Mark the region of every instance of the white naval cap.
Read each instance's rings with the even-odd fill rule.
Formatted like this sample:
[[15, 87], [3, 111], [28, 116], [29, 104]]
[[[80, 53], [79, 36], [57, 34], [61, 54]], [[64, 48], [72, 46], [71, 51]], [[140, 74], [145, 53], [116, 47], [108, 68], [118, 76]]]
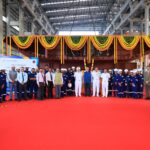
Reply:
[[142, 72], [142, 69], [140, 68], [136, 70], [139, 72]]
[[122, 72], [122, 69], [117, 70], [120, 72]]
[[133, 70], [130, 70], [131, 73], [133, 73]]
[[125, 69], [124, 72], [128, 72], [128, 69]]
[[75, 68], [78, 70], [82, 69], [78, 66], [78, 67]]
[[134, 69], [133, 72], [135, 75], [137, 73], [137, 69]]
[[116, 72], [119, 70], [116, 68], [113, 70]]
[[61, 71], [67, 71], [67, 69], [65, 68], [61, 68]]
[[70, 67], [73, 69], [75, 69], [75, 66]]

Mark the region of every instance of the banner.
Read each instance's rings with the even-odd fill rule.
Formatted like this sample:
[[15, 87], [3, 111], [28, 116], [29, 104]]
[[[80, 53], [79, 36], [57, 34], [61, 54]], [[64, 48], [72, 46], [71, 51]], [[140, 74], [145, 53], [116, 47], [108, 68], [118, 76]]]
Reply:
[[13, 65], [17, 68], [25, 67], [29, 67], [29, 70], [33, 68], [37, 68], [39, 62], [38, 58], [33, 58], [35, 57], [31, 58], [25, 58], [17, 56], [0, 56], [0, 62], [1, 66], [0, 64], [0, 69], [5, 69], [6, 71], [10, 70]]

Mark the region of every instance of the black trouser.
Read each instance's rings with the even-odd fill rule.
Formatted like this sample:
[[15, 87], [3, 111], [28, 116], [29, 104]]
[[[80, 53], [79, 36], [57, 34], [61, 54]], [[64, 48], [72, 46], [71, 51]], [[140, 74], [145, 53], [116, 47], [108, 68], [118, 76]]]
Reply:
[[38, 100], [43, 100], [44, 98], [44, 88], [45, 86], [43, 82], [41, 82], [39, 83], [38, 92], [38, 97], [37, 95]]
[[20, 100], [21, 100], [23, 95], [24, 95], [24, 99], [27, 99], [27, 84], [26, 83], [22, 84], [19, 83], [18, 87], [19, 85], [19, 90], [18, 88], [19, 92], [19, 95], [18, 93], [19, 99]]
[[38, 97], [37, 96], [38, 85], [37, 85], [36, 81], [30, 81], [30, 90], [29, 88], [30, 92], [30, 98], [33, 98], [33, 94], [34, 94], [34, 98]]
[[48, 87], [47, 85], [48, 91], [48, 98], [53, 98], [53, 82], [52, 81], [48, 81]]
[[91, 84], [90, 83], [86, 83], [84, 84], [85, 92], [85, 96], [91, 96]]
[[45, 84], [44, 86], [44, 98], [47, 98], [46, 93], [47, 95], [46, 91], [47, 92], [46, 90], [47, 88]]

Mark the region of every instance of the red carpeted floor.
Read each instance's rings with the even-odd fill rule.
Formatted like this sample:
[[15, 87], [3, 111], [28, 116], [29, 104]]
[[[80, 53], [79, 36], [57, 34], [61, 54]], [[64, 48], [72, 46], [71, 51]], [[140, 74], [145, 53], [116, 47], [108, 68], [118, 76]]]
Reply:
[[150, 150], [150, 101], [142, 100], [125, 99], [109, 98], [88, 98], [84, 97], [78, 98], [72, 97], [74, 98], [66, 98], [59, 100], [52, 100], [38, 101], [34, 100], [30, 101], [14, 102], [7, 102], [0, 105], [0, 150]]

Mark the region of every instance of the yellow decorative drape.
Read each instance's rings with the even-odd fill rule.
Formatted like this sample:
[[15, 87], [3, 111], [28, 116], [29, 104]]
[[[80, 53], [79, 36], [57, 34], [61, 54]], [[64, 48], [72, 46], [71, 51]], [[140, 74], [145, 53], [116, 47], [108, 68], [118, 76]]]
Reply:
[[39, 54], [39, 50], [38, 41], [38, 37], [37, 35], [36, 42], [37, 40], [36, 45], [36, 56], [37, 58]]
[[[108, 50], [111, 45], [113, 41], [114, 36], [113, 38], [113, 36], [90, 36], [90, 40], [95, 48], [100, 51], [104, 51]], [[100, 38], [105, 38], [106, 37], [106, 40], [102, 43], [97, 39]]]
[[[139, 42], [140, 40], [140, 36], [121, 36], [123, 35], [117, 37], [117, 38], [122, 48], [126, 50], [131, 50], [135, 49], [135, 48]], [[128, 41], [124, 38], [133, 38], [130, 42], [126, 42]]]
[[71, 50], [75, 50], [76, 51], [81, 50], [84, 46], [88, 39], [88, 37], [86, 36], [81, 36], [81, 37], [78, 43], [73, 42], [72, 37], [70, 36], [64, 36], [64, 39], [67, 45]]
[[144, 38], [145, 37], [141, 36], [140, 43], [140, 50], [141, 62], [144, 62]]
[[62, 36], [61, 40], [61, 44], [60, 53], [60, 58], [61, 64], [64, 64], [64, 38]]
[[87, 45], [87, 59], [88, 63], [91, 63], [91, 42], [89, 37], [88, 36]]
[[143, 36], [142, 37], [142, 38], [148, 47], [150, 47], [150, 36], [145, 36], [147, 35]]
[[[38, 37], [39, 41], [44, 48], [48, 50], [53, 50], [58, 44], [61, 38], [60, 36], [40, 36]], [[52, 38], [52, 41], [50, 42], [47, 41], [46, 38]]]
[[117, 43], [117, 37], [114, 37], [114, 64], [117, 64], [118, 60], [118, 56]]
[[22, 49], [26, 49], [30, 47], [33, 42], [35, 38], [35, 36], [27, 36], [25, 41], [21, 41], [21, 39], [19, 39], [23, 37], [16, 36], [12, 36], [12, 38], [14, 42], [17, 46], [18, 48]]

